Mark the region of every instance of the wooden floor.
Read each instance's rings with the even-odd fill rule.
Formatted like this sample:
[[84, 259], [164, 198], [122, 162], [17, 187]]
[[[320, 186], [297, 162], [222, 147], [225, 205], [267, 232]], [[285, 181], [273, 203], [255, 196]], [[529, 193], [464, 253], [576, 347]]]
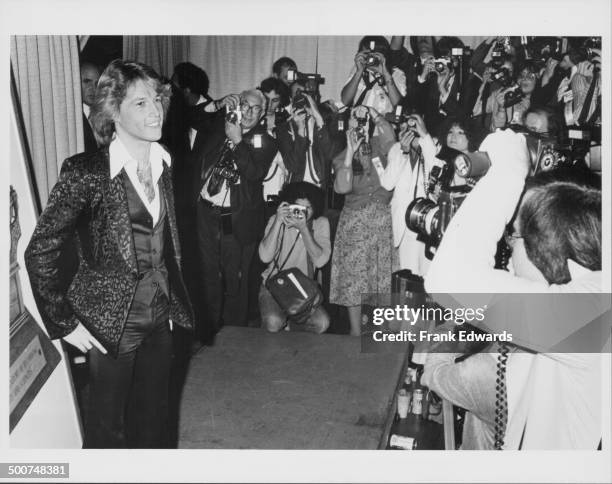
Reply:
[[268, 333], [258, 328], [225, 326], [219, 333], [214, 347], [205, 347], [191, 359], [180, 406], [179, 448], [288, 449], [376, 449], [382, 436], [403, 360], [404, 354], [361, 354], [360, 339], [343, 335], [317, 335], [294, 332]]

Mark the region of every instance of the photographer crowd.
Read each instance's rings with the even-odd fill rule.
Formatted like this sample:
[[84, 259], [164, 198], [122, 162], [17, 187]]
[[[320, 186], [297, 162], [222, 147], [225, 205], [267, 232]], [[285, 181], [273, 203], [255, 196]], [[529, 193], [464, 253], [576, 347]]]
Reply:
[[[271, 333], [283, 330], [324, 333], [334, 326], [331, 308], [345, 306], [350, 335], [358, 336], [363, 332], [362, 293], [390, 294], [393, 274], [402, 269], [431, 292], [601, 292], [601, 187], [598, 143], [601, 139], [600, 39], [503, 37], [486, 39], [472, 51], [457, 38], [363, 36], [358, 45], [353, 67], [337, 100], [320, 100], [321, 75], [303, 73], [289, 56], [274, 62], [269, 77], [239, 93], [211, 99], [207, 74], [193, 63], [178, 63], [170, 80], [163, 80], [144, 64], [118, 60], [104, 69], [90, 105], [90, 120], [101, 151], [110, 151], [111, 165], [128, 158], [118, 191], [127, 186], [130, 210], [120, 214], [126, 245], [131, 235], [141, 242], [133, 256], [135, 282], [122, 281], [106, 292], [145, 291], [139, 306], [92, 317], [86, 301], [57, 282], [59, 255], [66, 240], [76, 234], [80, 241], [78, 280], [99, 283], [117, 268], [121, 258], [99, 234], [117, 229], [99, 209], [100, 200], [111, 195], [101, 170], [89, 175], [86, 155], [68, 159], [29, 245], [25, 258], [40, 312], [50, 334], [94, 355], [91, 378], [99, 401], [92, 398], [86, 430], [88, 446], [164, 446], [161, 436], [144, 430], [168, 412], [159, 389], [167, 385], [170, 364], [168, 334], [161, 321], [195, 329], [196, 346], [211, 345], [223, 325], [260, 326]], [[507, 371], [501, 377], [507, 390], [507, 409], [500, 410], [495, 352], [481, 352], [457, 363], [455, 350], [427, 354], [421, 382], [466, 412], [462, 443], [464, 449], [597, 448], [601, 438], [599, 354], [550, 356], [511, 347]], [[153, 341], [163, 346], [166, 357], [156, 361], [157, 374], [140, 376], [153, 382], [162, 404], [129, 401], [132, 382], [113, 382], [112, 377], [131, 364], [144, 372], [151, 356], [141, 350]], [[102, 411], [104, 392], [114, 395], [110, 405], [134, 408], [145, 416], [124, 423], [115, 413]], [[170, 173], [169, 152], [172, 156], [172, 187], [159, 188], [160, 173]], [[78, 171], [95, 181], [97, 193], [88, 194]], [[122, 85], [109, 114], [112, 83]], [[286, 291], [287, 280], [300, 290], [298, 295]], [[145, 306], [154, 310], [153, 322], [144, 317]], [[117, 331], [127, 318], [131, 332]], [[574, 413], [578, 407], [586, 416], [580, 420]], [[101, 124], [103, 113], [113, 122]], [[555, 400], [541, 400], [552, 392]]]

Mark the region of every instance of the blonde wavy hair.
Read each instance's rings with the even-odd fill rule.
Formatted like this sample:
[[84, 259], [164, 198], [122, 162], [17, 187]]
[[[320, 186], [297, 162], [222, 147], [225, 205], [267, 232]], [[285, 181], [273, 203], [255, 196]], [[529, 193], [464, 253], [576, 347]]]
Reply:
[[115, 129], [114, 119], [119, 112], [119, 108], [125, 97], [128, 89], [131, 85], [140, 80], [152, 87], [161, 97], [164, 120], [170, 104], [171, 90], [170, 84], [165, 82], [157, 72], [147, 65], [135, 61], [116, 59], [107, 66], [99, 79], [96, 89], [94, 102], [91, 107], [90, 120], [96, 138], [100, 146], [108, 146], [112, 139]]

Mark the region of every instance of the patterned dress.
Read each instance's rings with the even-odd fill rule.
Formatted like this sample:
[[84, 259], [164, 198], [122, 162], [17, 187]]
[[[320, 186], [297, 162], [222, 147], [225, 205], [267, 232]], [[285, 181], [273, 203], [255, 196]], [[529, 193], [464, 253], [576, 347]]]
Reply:
[[[391, 293], [391, 276], [394, 266], [392, 224], [389, 203], [393, 193], [381, 187], [376, 167], [371, 163], [362, 173], [354, 173], [352, 191], [346, 195], [344, 208], [341, 213], [336, 234], [332, 259], [330, 298], [331, 303], [346, 306], [356, 306], [361, 304], [361, 295], [368, 293]], [[386, 150], [381, 150], [375, 136], [372, 140], [372, 159], [380, 158], [382, 165], [386, 166]], [[344, 162], [344, 151], [334, 161], [337, 168]]]

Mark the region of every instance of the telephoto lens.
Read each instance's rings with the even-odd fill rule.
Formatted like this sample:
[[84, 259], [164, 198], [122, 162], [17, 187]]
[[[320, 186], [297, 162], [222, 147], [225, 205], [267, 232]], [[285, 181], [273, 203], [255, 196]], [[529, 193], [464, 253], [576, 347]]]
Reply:
[[405, 218], [406, 226], [415, 233], [428, 237], [434, 235], [439, 223], [439, 208], [437, 204], [428, 198], [419, 197], [414, 199], [409, 205], [406, 211]]

